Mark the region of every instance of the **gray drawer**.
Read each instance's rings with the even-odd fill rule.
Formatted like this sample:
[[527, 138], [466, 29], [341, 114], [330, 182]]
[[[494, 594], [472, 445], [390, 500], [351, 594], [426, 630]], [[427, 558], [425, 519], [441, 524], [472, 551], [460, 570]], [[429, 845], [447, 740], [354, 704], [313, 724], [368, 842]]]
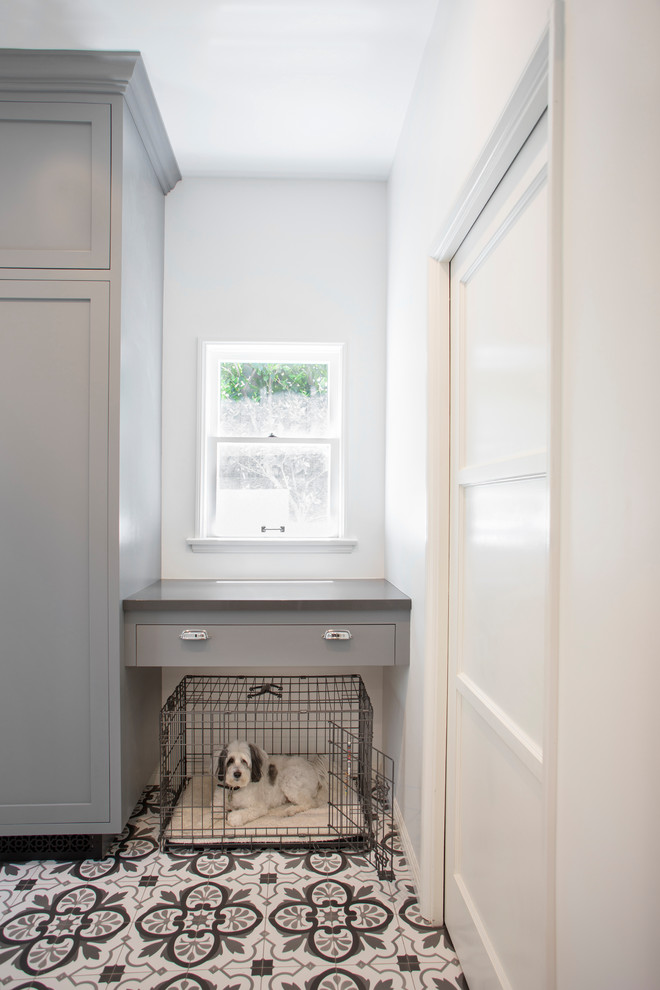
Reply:
[[[316, 624], [262, 624], [256, 625], [234, 624], [137, 624], [136, 628], [136, 662], [138, 666], [236, 666], [240, 665], [281, 667], [290, 666], [360, 666], [373, 665], [386, 666], [395, 664], [396, 623], [370, 624], [352, 623], [332, 626]], [[333, 638], [332, 632], [350, 633], [350, 638]], [[191, 638], [197, 630], [204, 631], [209, 638]]]

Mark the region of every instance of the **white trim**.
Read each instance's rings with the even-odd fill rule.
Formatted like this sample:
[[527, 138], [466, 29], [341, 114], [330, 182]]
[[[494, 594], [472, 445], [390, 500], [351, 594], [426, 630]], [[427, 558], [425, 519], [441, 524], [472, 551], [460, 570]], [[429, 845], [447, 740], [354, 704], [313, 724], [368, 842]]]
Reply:
[[498, 184], [548, 105], [549, 49], [549, 30], [546, 30], [486, 144], [482, 153], [459, 193], [451, 210], [441, 226], [430, 253], [436, 260], [449, 262], [488, 201]]
[[[395, 797], [393, 801], [393, 815], [396, 828], [398, 832], [402, 850], [410, 871], [415, 891], [419, 894], [421, 886], [421, 876], [420, 867], [415, 854], [411, 838], [408, 831], [398, 802]], [[426, 916], [420, 902], [420, 912], [425, 919], [432, 921], [432, 918]]]
[[302, 554], [325, 553], [351, 553], [357, 548], [358, 544], [357, 540], [340, 538], [316, 539], [280, 539], [276, 538], [264, 539], [248, 539], [191, 538], [186, 541], [193, 553], [289, 553]]
[[[342, 545], [346, 513], [345, 459], [346, 455], [345, 430], [345, 377], [346, 345], [341, 342], [224, 341], [213, 338], [198, 339], [196, 521], [192, 549], [196, 552], [252, 552], [257, 540], [270, 552], [271, 541], [281, 547], [286, 541], [278, 539], [264, 541], [261, 537], [231, 536], [215, 525], [216, 511], [215, 479], [217, 474], [219, 444], [288, 446], [307, 445], [330, 448], [330, 480], [328, 524], [323, 526], [286, 526], [290, 534], [301, 533], [306, 535], [288, 536], [288, 552], [317, 552], [298, 549], [305, 543], [325, 547], [330, 540], [335, 546], [331, 552], [351, 552]], [[327, 363], [329, 373], [328, 396], [328, 432], [327, 436], [305, 435], [272, 438], [268, 436], [225, 436], [219, 434], [219, 397], [215, 382], [219, 367], [224, 362], [240, 362], [248, 360], [259, 362]], [[203, 542], [202, 551], [196, 545]]]
[[476, 929], [498, 980], [497, 990], [514, 990], [498, 957], [488, 933], [462, 875], [458, 874], [455, 878], [456, 883], [460, 890], [464, 903]]
[[549, 126], [549, 257], [550, 407], [548, 448], [549, 504], [549, 563], [548, 586], [547, 653], [545, 673], [545, 733], [543, 741], [545, 770], [544, 777], [546, 880], [546, 959], [545, 990], [554, 990], [557, 985], [556, 920], [556, 834], [557, 788], [559, 634], [561, 454], [562, 414], [563, 260], [563, 170], [565, 13], [563, 0], [553, 0], [550, 11]]
[[309, 444], [338, 444], [338, 438], [334, 436], [309, 435], [290, 437], [269, 437], [250, 435], [241, 436], [233, 435], [216, 435], [211, 438], [215, 444], [265, 445], [272, 441], [278, 446]]
[[203, 531], [204, 521], [207, 517], [207, 472], [206, 463], [207, 459], [206, 426], [206, 404], [204, 400], [206, 384], [206, 342], [198, 337], [197, 385], [196, 402], [197, 407], [196, 424], [197, 428], [196, 439], [196, 480], [195, 525], [195, 533], [198, 538]]
[[429, 308], [427, 358], [428, 379], [427, 486], [427, 521], [426, 600], [428, 604], [425, 635], [424, 696], [422, 752], [421, 825], [421, 870], [418, 890], [422, 915], [438, 925], [444, 922], [444, 845], [448, 634], [449, 570], [449, 379], [449, 351], [448, 266], [428, 259], [428, 302]]

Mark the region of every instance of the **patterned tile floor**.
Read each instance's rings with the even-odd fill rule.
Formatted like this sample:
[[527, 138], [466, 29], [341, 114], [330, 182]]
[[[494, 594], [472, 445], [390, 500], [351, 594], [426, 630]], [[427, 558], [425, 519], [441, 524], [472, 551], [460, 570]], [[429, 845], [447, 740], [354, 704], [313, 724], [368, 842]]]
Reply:
[[0, 987], [25, 990], [261, 990], [468, 990], [445, 929], [429, 926], [421, 917], [405, 861], [395, 844], [393, 880], [381, 880], [365, 857], [332, 851], [231, 853], [211, 852], [161, 853], [158, 848], [158, 788], [149, 786], [126, 828], [104, 860], [76, 862], [33, 861], [23, 864], [0, 864]]

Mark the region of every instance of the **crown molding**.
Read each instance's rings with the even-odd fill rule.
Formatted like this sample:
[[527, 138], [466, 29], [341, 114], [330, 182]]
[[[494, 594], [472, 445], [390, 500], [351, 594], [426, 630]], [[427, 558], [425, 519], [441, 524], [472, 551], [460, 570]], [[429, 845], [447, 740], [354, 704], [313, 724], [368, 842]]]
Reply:
[[28, 93], [118, 95], [123, 97], [135, 122], [163, 191], [166, 195], [182, 178], [140, 54], [136, 52], [15, 49], [2, 49], [0, 53], [0, 93]]

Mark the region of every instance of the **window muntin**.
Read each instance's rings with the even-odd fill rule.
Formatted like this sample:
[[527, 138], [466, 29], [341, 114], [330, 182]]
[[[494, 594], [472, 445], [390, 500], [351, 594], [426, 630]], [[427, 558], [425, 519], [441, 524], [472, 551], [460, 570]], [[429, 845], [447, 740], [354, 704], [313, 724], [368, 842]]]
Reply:
[[200, 536], [208, 538], [253, 538], [274, 540], [292, 538], [330, 538], [342, 536], [343, 518], [341, 416], [342, 345], [229, 343], [202, 342], [202, 414]]

